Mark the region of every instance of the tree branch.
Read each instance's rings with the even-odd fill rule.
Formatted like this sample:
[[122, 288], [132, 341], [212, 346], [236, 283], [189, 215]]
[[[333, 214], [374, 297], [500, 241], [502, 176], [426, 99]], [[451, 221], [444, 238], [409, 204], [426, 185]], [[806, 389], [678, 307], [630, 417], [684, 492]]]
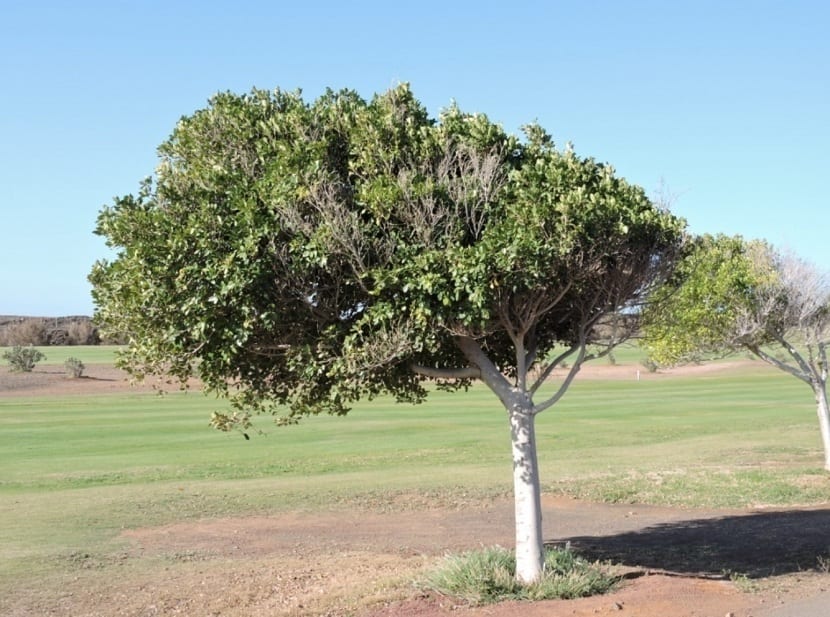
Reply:
[[796, 362], [805, 375], [809, 376], [815, 373], [814, 368], [809, 363], [805, 361], [803, 357], [794, 346], [784, 339], [782, 335], [776, 335], [774, 338], [786, 349], [789, 354]]
[[505, 406], [509, 407], [514, 398], [513, 389], [508, 381], [487, 356], [476, 341], [468, 336], [458, 336], [456, 340], [458, 346], [468, 361], [480, 369], [480, 378], [496, 395]]
[[481, 370], [476, 367], [444, 368], [439, 368], [431, 367], [415, 364], [410, 364], [410, 369], [417, 374], [434, 379], [481, 379]]
[[786, 363], [781, 361], [765, 352], [758, 345], [747, 345], [747, 348], [753, 353], [766, 362], [781, 370], [786, 372], [807, 383], [813, 385], [809, 375], [809, 371], [805, 373]]
[[537, 353], [537, 347], [536, 326], [534, 324], [528, 334], [527, 350], [525, 356], [525, 370], [530, 371], [536, 361]]
[[534, 382], [530, 389], [531, 395], [535, 393], [545, 382], [556, 367], [566, 358], [575, 352], [579, 347], [579, 345], [574, 345], [551, 361]]
[[578, 372], [581, 368], [581, 366], [584, 361], [586, 348], [585, 341], [583, 336], [581, 341], [579, 354], [568, 374], [561, 384], [556, 393], [545, 401], [535, 406], [533, 410], [534, 415], [540, 413], [555, 404], [565, 393]]
[[526, 391], [527, 379], [527, 367], [526, 363], [527, 355], [524, 344], [524, 336], [514, 341], [516, 361], [516, 371], [517, 385], [521, 391]]

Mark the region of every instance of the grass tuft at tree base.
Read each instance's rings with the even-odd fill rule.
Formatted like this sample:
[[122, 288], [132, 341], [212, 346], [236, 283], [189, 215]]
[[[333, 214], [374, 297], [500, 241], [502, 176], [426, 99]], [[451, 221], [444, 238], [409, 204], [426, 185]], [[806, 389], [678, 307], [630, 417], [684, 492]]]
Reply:
[[483, 605], [509, 600], [524, 600], [531, 601], [585, 597], [605, 593], [614, 587], [619, 579], [609, 573], [598, 563], [588, 561], [563, 548], [546, 549], [544, 574], [539, 581], [531, 585], [523, 585], [515, 579], [515, 557], [513, 552], [497, 546], [445, 557], [439, 565], [425, 577], [422, 587], [463, 601], [471, 605]]

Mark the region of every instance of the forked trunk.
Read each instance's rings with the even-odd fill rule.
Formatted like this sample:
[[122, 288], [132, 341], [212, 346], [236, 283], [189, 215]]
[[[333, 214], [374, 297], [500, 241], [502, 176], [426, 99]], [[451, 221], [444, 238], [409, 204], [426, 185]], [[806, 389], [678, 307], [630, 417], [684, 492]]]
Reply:
[[519, 582], [527, 584], [537, 581], [542, 576], [544, 561], [544, 552], [542, 530], [540, 486], [535, 437], [535, 417], [530, 408], [517, 406], [508, 410], [511, 426], [514, 486], [516, 541], [516, 576]]
[[816, 383], [814, 386], [817, 404], [817, 411], [824, 450], [825, 462], [825, 469], [830, 472], [830, 409], [828, 406], [828, 401], [825, 383]]

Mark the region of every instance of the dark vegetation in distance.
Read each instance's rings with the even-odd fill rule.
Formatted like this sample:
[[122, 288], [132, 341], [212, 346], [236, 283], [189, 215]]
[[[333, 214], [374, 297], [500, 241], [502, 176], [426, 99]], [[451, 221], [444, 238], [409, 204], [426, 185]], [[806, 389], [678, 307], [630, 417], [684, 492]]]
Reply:
[[98, 329], [89, 316], [40, 317], [32, 317], [0, 315], [0, 347], [23, 346], [33, 345], [37, 346], [117, 344], [121, 341], [109, 340], [101, 337]]

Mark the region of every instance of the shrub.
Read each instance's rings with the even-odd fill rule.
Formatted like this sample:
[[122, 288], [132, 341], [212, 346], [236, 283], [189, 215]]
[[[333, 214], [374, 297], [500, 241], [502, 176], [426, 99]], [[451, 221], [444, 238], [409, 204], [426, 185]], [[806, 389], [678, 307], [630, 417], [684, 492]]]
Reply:
[[606, 572], [599, 564], [589, 562], [577, 556], [568, 549], [547, 549], [545, 557], [545, 566], [542, 578], [532, 585], [523, 585], [515, 579], [515, 558], [512, 552], [500, 547], [491, 547], [480, 550], [446, 557], [424, 582], [424, 587], [445, 595], [463, 600], [473, 605], [478, 605], [508, 600], [570, 599], [605, 593], [616, 584], [617, 579]]
[[47, 359], [43, 353], [31, 346], [23, 347], [16, 345], [3, 353], [2, 357], [8, 361], [11, 372], [31, 372], [38, 361]]
[[82, 375], [85, 368], [84, 363], [79, 359], [74, 357], [70, 357], [65, 360], [64, 365], [67, 376], [74, 378], [80, 378]]

